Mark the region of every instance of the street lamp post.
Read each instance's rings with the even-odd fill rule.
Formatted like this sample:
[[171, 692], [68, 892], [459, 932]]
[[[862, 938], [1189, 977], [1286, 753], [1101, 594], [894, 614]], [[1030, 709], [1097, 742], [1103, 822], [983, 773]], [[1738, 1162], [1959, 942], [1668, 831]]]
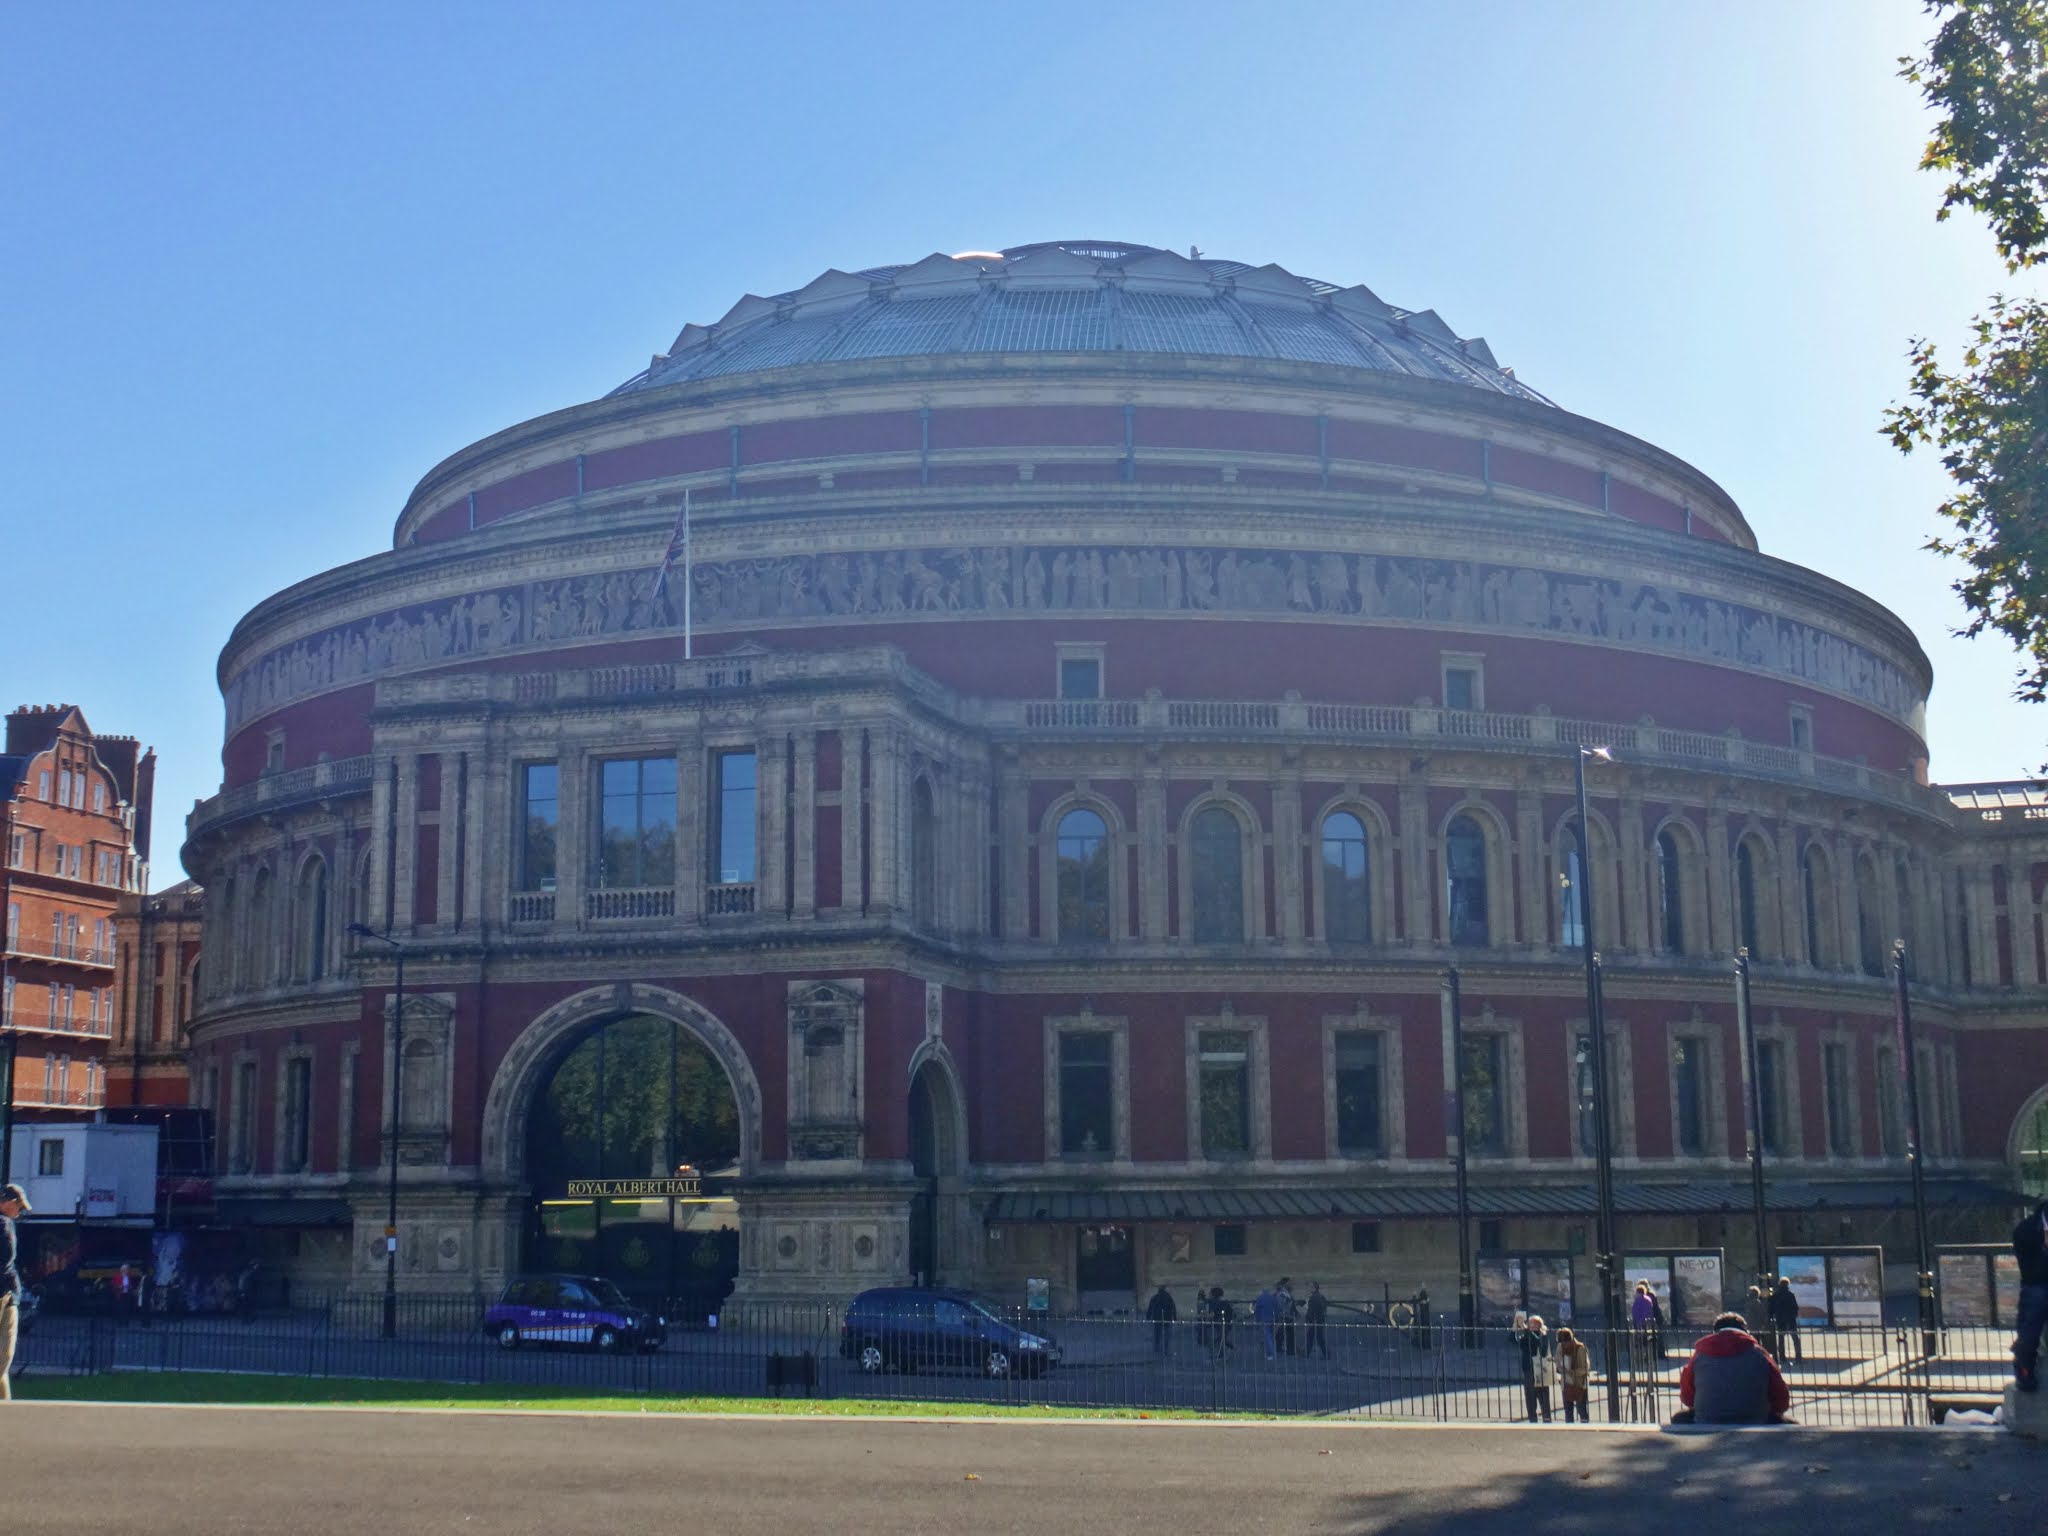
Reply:
[[1454, 1163], [1459, 1275], [1458, 1315], [1461, 1345], [1468, 1348], [1477, 1346], [1477, 1324], [1471, 1244], [1463, 1075], [1462, 1009], [1459, 971], [1455, 965], [1446, 968], [1442, 983], [1449, 1044], [1446, 1097], [1447, 1139]]
[[1579, 865], [1578, 899], [1585, 974], [1586, 1002], [1594, 1084], [1597, 1227], [1597, 1271], [1601, 1295], [1610, 1422], [1620, 1422], [1621, 1400], [1618, 1365], [1619, 1299], [1616, 1287], [1619, 1275], [1614, 1202], [1609, 1077], [1600, 981], [1600, 963], [1595, 944], [1595, 908], [1585, 770], [1587, 760], [1613, 761], [1609, 748], [1579, 745], [1574, 757]]
[[405, 988], [404, 976], [405, 948], [395, 939], [359, 923], [351, 923], [347, 930], [352, 936], [384, 944], [393, 951], [395, 963], [392, 1040], [390, 1063], [390, 1151], [387, 1220], [385, 1232], [386, 1280], [382, 1325], [383, 1337], [397, 1337], [397, 1281], [396, 1277], [398, 1192]]
[[1751, 1173], [1755, 1263], [1758, 1289], [1767, 1299], [1772, 1289], [1767, 1230], [1762, 1099], [1759, 1053], [1751, 1007], [1750, 955], [1746, 946], [1738, 948], [1734, 962], [1738, 1031], [1745, 1083], [1746, 1149]]
[[1908, 990], [1908, 956], [1903, 938], [1893, 944], [1896, 1022], [1906, 1104], [1907, 1150], [1915, 1224], [1918, 1308], [1924, 1357], [1933, 1357], [1937, 1348], [1934, 1279], [1930, 1257], [1920, 1107], [1915, 1046]]

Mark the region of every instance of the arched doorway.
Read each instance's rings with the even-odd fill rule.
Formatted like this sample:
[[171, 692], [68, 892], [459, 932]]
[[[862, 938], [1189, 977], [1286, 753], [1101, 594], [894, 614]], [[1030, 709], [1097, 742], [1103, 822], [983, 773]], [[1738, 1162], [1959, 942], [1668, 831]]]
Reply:
[[741, 1158], [742, 1128], [738, 1102], [724, 1064], [690, 1028], [670, 1018], [631, 1013], [598, 1021], [561, 1042], [557, 1053], [538, 1073], [525, 1125], [525, 1170], [533, 1198], [525, 1239], [525, 1269], [603, 1274], [632, 1296], [658, 1300], [686, 1316], [713, 1310], [731, 1289], [738, 1265], [738, 1224], [733, 1192]]
[[954, 1080], [945, 1062], [936, 1054], [928, 1054], [912, 1073], [908, 1106], [912, 1173], [917, 1183], [910, 1204], [909, 1257], [912, 1276], [920, 1283], [937, 1283], [950, 1268], [945, 1216], [948, 1192], [962, 1172], [962, 1119]]

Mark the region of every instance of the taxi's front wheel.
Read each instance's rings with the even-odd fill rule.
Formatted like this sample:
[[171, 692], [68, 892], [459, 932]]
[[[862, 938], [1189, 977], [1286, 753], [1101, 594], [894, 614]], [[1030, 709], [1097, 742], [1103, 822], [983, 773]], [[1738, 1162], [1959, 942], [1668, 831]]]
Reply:
[[505, 1324], [496, 1331], [496, 1341], [504, 1350], [516, 1350], [522, 1341], [519, 1329], [515, 1325]]

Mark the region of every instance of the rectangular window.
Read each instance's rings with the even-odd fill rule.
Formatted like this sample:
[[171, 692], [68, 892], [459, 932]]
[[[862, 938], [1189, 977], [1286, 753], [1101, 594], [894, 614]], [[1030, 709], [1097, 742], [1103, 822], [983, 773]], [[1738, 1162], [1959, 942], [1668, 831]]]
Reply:
[[1059, 1100], [1061, 1156], [1068, 1158], [1108, 1158], [1115, 1152], [1113, 1092], [1113, 1040], [1110, 1034], [1096, 1030], [1062, 1032], [1059, 1037]]
[[1250, 1039], [1246, 1033], [1234, 1031], [1202, 1031], [1199, 1036], [1200, 1145], [1204, 1156], [1214, 1158], [1247, 1157], [1250, 1153]]
[[1903, 1105], [1896, 1053], [1888, 1048], [1878, 1051], [1876, 1063], [1879, 1123], [1883, 1156], [1887, 1158], [1903, 1157], [1905, 1149], [1903, 1118]]
[[559, 820], [559, 769], [556, 763], [526, 764], [522, 770], [522, 837], [519, 872], [520, 890], [532, 892], [554, 891], [557, 879], [557, 840]]
[[1793, 750], [1804, 753], [1812, 751], [1814, 742], [1812, 709], [1807, 705], [1792, 705], [1789, 709], [1789, 739]]
[[676, 764], [674, 758], [610, 760], [601, 764], [601, 814], [596, 885], [601, 888], [637, 888], [673, 885], [675, 875]]
[[1334, 1059], [1337, 1142], [1340, 1154], [1354, 1156], [1380, 1156], [1385, 1151], [1382, 1135], [1382, 1085], [1381, 1038], [1376, 1032], [1346, 1031], [1335, 1038]]
[[1381, 1251], [1380, 1228], [1378, 1222], [1353, 1222], [1351, 1232], [1351, 1251], [1355, 1254], [1376, 1254]]
[[1213, 1229], [1214, 1252], [1217, 1257], [1242, 1256], [1247, 1252], [1246, 1227], [1240, 1224], [1218, 1225]]
[[311, 1061], [304, 1057], [293, 1057], [285, 1064], [284, 1125], [284, 1172], [301, 1172], [308, 1167], [310, 1152]]
[[1063, 657], [1059, 664], [1059, 697], [1064, 700], [1096, 700], [1102, 697], [1102, 668], [1100, 659], [1092, 657]]
[[1680, 1156], [1701, 1156], [1705, 1150], [1704, 1063], [1705, 1045], [1696, 1038], [1681, 1038], [1673, 1042], [1672, 1066], [1674, 1105], [1674, 1146]]
[[58, 778], [58, 793], [57, 804], [69, 807], [72, 797], [72, 774], [70, 768], [60, 768]]
[[1498, 1034], [1466, 1034], [1463, 1039], [1464, 1142], [1467, 1155], [1498, 1156], [1506, 1154], [1508, 1146], [1503, 1040]]
[[1573, 1062], [1577, 1128], [1577, 1146], [1580, 1156], [1597, 1157], [1598, 1126], [1597, 1111], [1597, 1076], [1593, 1053], [1593, 1041], [1590, 1032], [1581, 1032], [1575, 1038]]
[[21, 829], [16, 829], [10, 834], [9, 853], [9, 863], [11, 867], [19, 868], [26, 867], [27, 833]]
[[1822, 1058], [1824, 1094], [1829, 1152], [1833, 1157], [1848, 1157], [1855, 1154], [1852, 1132], [1849, 1073], [1850, 1065], [1848, 1045], [1831, 1041], [1823, 1046]]
[[9, 903], [6, 916], [6, 944], [9, 949], [15, 948], [19, 941], [21, 910], [19, 903]]
[[1446, 708], [1456, 711], [1474, 711], [1478, 709], [1479, 679], [1477, 671], [1467, 666], [1446, 667], [1444, 675], [1444, 702]]
[[42, 1177], [62, 1176], [64, 1170], [65, 1143], [58, 1139], [45, 1139], [38, 1142], [38, 1175]]
[[757, 756], [752, 750], [719, 752], [715, 759], [717, 817], [713, 867], [717, 872], [717, 884], [750, 884], [757, 879]]
[[38, 799], [48, 803], [51, 799], [51, 773], [49, 769], [39, 770], [38, 779]]
[[1782, 1154], [1784, 1147], [1784, 1044], [1774, 1040], [1759, 1040], [1756, 1045], [1757, 1091], [1760, 1141], [1763, 1152], [1774, 1156]]
[[92, 804], [93, 811], [97, 814], [105, 814], [107, 809], [106, 785], [96, 780], [93, 785]]

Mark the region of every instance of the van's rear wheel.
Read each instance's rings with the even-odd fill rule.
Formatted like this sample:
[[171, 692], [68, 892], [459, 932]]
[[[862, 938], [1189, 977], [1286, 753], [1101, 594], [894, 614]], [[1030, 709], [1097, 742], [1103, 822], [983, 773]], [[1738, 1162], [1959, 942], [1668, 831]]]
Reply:
[[867, 1374], [880, 1374], [887, 1366], [886, 1356], [878, 1345], [870, 1343], [861, 1347], [857, 1356], [860, 1369]]
[[1012, 1359], [1008, 1352], [999, 1348], [991, 1348], [985, 1358], [984, 1367], [986, 1375], [992, 1379], [1007, 1379], [1012, 1375], [1013, 1367]]

